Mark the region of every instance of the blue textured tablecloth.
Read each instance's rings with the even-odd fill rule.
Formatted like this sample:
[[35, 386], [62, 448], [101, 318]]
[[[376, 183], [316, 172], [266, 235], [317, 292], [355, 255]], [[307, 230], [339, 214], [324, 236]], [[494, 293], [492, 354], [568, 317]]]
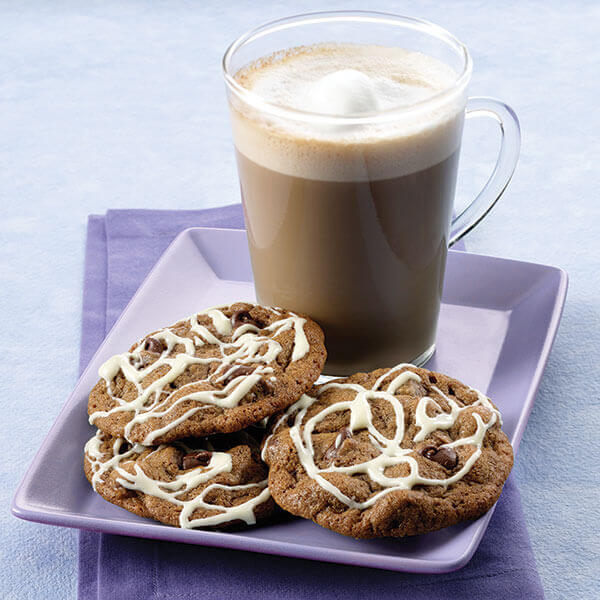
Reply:
[[[198, 209], [237, 202], [239, 194], [219, 62], [226, 44], [251, 26], [268, 19], [325, 7], [316, 0], [294, 2], [147, 2], [5, 1], [0, 4], [0, 245], [2, 337], [0, 424], [0, 597], [9, 599], [72, 598], [76, 595], [77, 532], [18, 521], [8, 514], [8, 503], [25, 469], [77, 379], [83, 261], [87, 215], [115, 207]], [[570, 273], [570, 289], [563, 320], [518, 456], [515, 473], [540, 574], [548, 599], [597, 598], [600, 508], [598, 501], [600, 446], [597, 441], [600, 334], [598, 309], [600, 302], [600, 175], [599, 48], [600, 10], [597, 1], [486, 2], [461, 0], [452, 3], [381, 0], [369, 7], [425, 17], [451, 30], [470, 47], [475, 62], [471, 94], [497, 96], [514, 105], [523, 126], [523, 148], [519, 167], [507, 193], [485, 222], [469, 238], [469, 248], [476, 252], [559, 265]], [[470, 196], [488, 172], [495, 148], [483, 123], [469, 124], [461, 166], [460, 195]], [[331, 0], [326, 8], [345, 8], [345, 1]]]

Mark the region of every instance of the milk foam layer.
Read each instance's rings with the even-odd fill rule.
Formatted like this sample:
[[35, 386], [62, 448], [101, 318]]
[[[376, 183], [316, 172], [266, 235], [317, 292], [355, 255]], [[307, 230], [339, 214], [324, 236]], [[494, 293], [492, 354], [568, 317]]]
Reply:
[[[458, 75], [443, 62], [426, 55], [395, 47], [352, 44], [318, 45], [294, 48], [254, 62], [235, 73], [236, 81], [268, 103], [305, 112], [337, 116], [314, 118], [309, 114], [277, 115], [248, 104], [233, 95], [231, 101], [234, 140], [238, 151], [256, 163], [279, 172], [300, 177], [330, 181], [347, 181], [385, 179], [409, 174], [437, 164], [450, 156], [459, 146], [462, 129], [465, 100], [464, 88], [439, 96], [440, 92], [451, 89]], [[336, 117], [379, 114], [401, 108], [386, 118], [359, 124], [345, 122]], [[420, 102], [428, 99], [433, 101], [420, 106]]]

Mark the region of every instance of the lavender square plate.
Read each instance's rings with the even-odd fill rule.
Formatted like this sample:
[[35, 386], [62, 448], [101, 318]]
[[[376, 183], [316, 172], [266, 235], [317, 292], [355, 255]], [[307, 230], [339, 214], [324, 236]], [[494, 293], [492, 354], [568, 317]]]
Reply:
[[[255, 297], [245, 232], [237, 230], [194, 228], [182, 232], [160, 259], [132, 299], [79, 380], [22, 481], [13, 500], [12, 511], [18, 518], [45, 523], [126, 535], [236, 549], [409, 572], [440, 573], [458, 569], [468, 562], [481, 540], [490, 519], [492, 510], [476, 521], [461, 524], [437, 532], [408, 539], [356, 540], [333, 533], [305, 520], [297, 519], [233, 533], [178, 529], [141, 518], [108, 503], [93, 492], [82, 472], [82, 447], [94, 430], [88, 425], [86, 412], [87, 394], [97, 380], [98, 368], [110, 355], [121, 351], [149, 331], [173, 322], [201, 308]], [[567, 288], [567, 273], [554, 267], [450, 251], [438, 334], [437, 352], [427, 366], [453, 375], [491, 396], [502, 411], [506, 431], [516, 451], [519, 445], [560, 319]]]

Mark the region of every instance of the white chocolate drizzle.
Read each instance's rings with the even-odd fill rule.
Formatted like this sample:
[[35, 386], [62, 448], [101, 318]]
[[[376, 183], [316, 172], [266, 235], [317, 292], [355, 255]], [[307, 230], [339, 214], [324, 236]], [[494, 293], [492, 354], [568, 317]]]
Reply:
[[[123, 438], [116, 438], [113, 443], [112, 454], [108, 459], [101, 449], [104, 434], [100, 430], [85, 444], [85, 451], [92, 470], [92, 486], [95, 491], [106, 475], [112, 471], [117, 472], [116, 482], [127, 489], [159, 498], [180, 507], [179, 520], [180, 527], [185, 528], [209, 527], [236, 520], [240, 520], [249, 525], [256, 524], [255, 508], [270, 498], [266, 479], [259, 482], [239, 485], [225, 485], [218, 483], [209, 484], [195, 497], [184, 501], [181, 496], [221, 474], [231, 472], [232, 466], [231, 455], [225, 452], [212, 452], [210, 462], [205, 466], [199, 466], [180, 473], [171, 481], [156, 480], [148, 476], [138, 463], [133, 463], [134, 474], [118, 465], [134, 459], [148, 449], [144, 445], [136, 444], [126, 451], [119, 454], [122, 445], [127, 441]], [[205, 502], [205, 498], [208, 493], [216, 489], [233, 490], [251, 489], [256, 488], [261, 490], [257, 495], [238, 505], [227, 506]], [[219, 512], [200, 518], [192, 518], [193, 513], [199, 509]], [[165, 447], [160, 445], [155, 452]]]
[[[401, 448], [405, 432], [405, 420], [403, 403], [393, 395], [399, 388], [410, 380], [421, 382], [420, 376], [410, 369], [415, 367], [409, 364], [400, 364], [382, 375], [369, 390], [356, 383], [342, 383], [334, 380], [319, 387], [317, 396], [313, 398], [305, 394], [280, 417], [263, 447], [262, 458], [266, 458], [270, 441], [284, 423], [294, 421], [288, 432], [294, 444], [299, 460], [307, 475], [348, 507], [360, 510], [368, 508], [383, 496], [393, 491], [412, 489], [415, 485], [448, 486], [461, 480], [471, 469], [480, 456], [485, 434], [497, 422], [501, 423], [500, 413], [493, 406], [487, 397], [475, 389], [478, 399], [470, 405], [461, 406], [450, 396], [446, 395], [436, 386], [431, 387], [450, 406], [450, 412], [446, 412], [435, 399], [427, 396], [420, 398], [415, 413], [415, 422], [419, 429], [413, 439], [414, 443], [422, 441], [435, 430], [446, 430], [453, 426], [461, 412], [470, 407], [481, 406], [490, 415], [486, 421], [477, 410], [470, 413], [476, 424], [476, 431], [468, 437], [460, 438], [438, 447], [450, 447], [473, 446], [473, 451], [458, 471], [446, 479], [432, 479], [420, 475], [414, 448]], [[334, 459], [328, 468], [320, 468], [315, 464], [312, 437], [315, 426], [328, 415], [338, 411], [350, 411], [350, 428], [352, 432], [367, 429], [371, 443], [381, 452], [370, 460], [348, 466], [336, 466]], [[350, 476], [364, 474], [383, 488], [362, 503], [343, 493], [323, 475], [329, 473], [343, 473]], [[369, 399], [379, 399], [389, 402], [395, 414], [395, 433], [392, 439], [386, 437], [374, 426]], [[355, 392], [354, 399], [331, 404], [304, 422], [308, 410], [324, 392], [334, 388]], [[409, 475], [391, 478], [385, 474], [386, 469], [404, 464], [409, 467]], [[428, 416], [426, 409], [431, 404], [439, 412], [433, 417]], [[398, 372], [384, 390], [380, 389], [384, 380]], [[344, 442], [339, 434], [334, 443], [336, 449]]]
[[[294, 340], [291, 362], [302, 359], [309, 351], [309, 344], [304, 329], [306, 320], [292, 312], [261, 329], [251, 323], [242, 324], [234, 330], [231, 319], [223, 313], [223, 308], [211, 308], [200, 314], [210, 317], [216, 334], [198, 321], [198, 314], [188, 318], [190, 332], [195, 339], [177, 335], [172, 328], [165, 328], [150, 336], [163, 343], [163, 350], [157, 360], [145, 367], [141, 353], [146, 338], [138, 343], [131, 352], [126, 352], [112, 356], [99, 369], [99, 377], [105, 381], [107, 393], [115, 405], [110, 410], [93, 412], [89, 418], [90, 424], [94, 424], [96, 419], [120, 412], [133, 412], [134, 415], [125, 427], [124, 436], [129, 441], [132, 428], [153, 418], [168, 417], [176, 407], [190, 400], [198, 402], [176, 418], [171, 418], [166, 425], [147, 434], [143, 441], [143, 445], [152, 445], [159, 436], [163, 435], [201, 410], [213, 405], [226, 409], [238, 406], [241, 401], [263, 377], [270, 376], [271, 381], [276, 380], [273, 369], [269, 364], [275, 361], [283, 348], [275, 338], [293, 328]], [[223, 389], [213, 389], [185, 392], [186, 388], [209, 380], [196, 381], [174, 390], [168, 386], [192, 364], [220, 363], [218, 367], [210, 377], [212, 381], [221, 382], [229, 378], [241, 365], [256, 366], [251, 373], [234, 376]], [[126, 401], [113, 393], [112, 382], [119, 373], [136, 388], [137, 394], [131, 401]], [[195, 357], [196, 346], [211, 345], [216, 347], [218, 355], [213, 357]], [[165, 372], [149, 385], [143, 386], [144, 379], [162, 367]], [[173, 348], [183, 344], [184, 351], [173, 355]], [[277, 316], [282, 314], [277, 310], [273, 310]], [[175, 392], [178, 398], [173, 401]]]

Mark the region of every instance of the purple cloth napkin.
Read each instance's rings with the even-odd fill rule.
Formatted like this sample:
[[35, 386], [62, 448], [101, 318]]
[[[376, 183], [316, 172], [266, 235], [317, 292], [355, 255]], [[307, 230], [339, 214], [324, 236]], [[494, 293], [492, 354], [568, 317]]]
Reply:
[[[461, 598], [495, 600], [510, 598], [544, 599], [524, 520], [518, 490], [510, 477], [482, 542], [470, 563], [460, 571], [443, 575], [414, 575], [228, 550], [109, 535], [86, 531], [80, 531], [79, 574], [79, 600], [86, 600], [213, 600], [276, 598], [280, 600], [307, 598], [314, 600], [359, 598], [363, 599], [428, 600]], [[81, 349], [81, 369], [85, 366], [112, 325], [150, 269], [175, 236], [184, 228], [192, 226], [243, 228], [243, 217], [240, 204], [202, 211], [166, 211], [124, 210], [108, 211], [106, 217], [92, 215], [88, 221]]]

